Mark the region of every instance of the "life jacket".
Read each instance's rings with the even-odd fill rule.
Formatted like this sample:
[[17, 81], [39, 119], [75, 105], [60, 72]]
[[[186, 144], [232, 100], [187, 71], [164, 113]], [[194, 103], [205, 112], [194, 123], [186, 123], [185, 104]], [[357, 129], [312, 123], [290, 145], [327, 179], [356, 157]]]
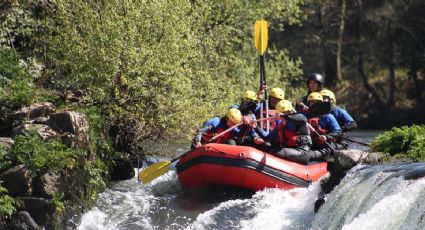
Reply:
[[[203, 134], [202, 139], [202, 143], [208, 143], [211, 138], [220, 133], [228, 129], [225, 117], [224, 117], [220, 119], [220, 123], [217, 129], [208, 131]], [[213, 141], [213, 143], [222, 143], [228, 139], [230, 139], [232, 135], [232, 133], [230, 132], [228, 132], [225, 134]]]
[[311, 145], [312, 143], [309, 130], [307, 124], [307, 120], [304, 115], [299, 114], [294, 115], [289, 115], [286, 119], [286, 121], [279, 124], [279, 136], [282, 147], [298, 147], [306, 145]]
[[[319, 133], [321, 135], [323, 135], [327, 133], [327, 130], [323, 128], [322, 129], [319, 125], [319, 119], [320, 121], [319, 117], [315, 117], [313, 118], [312, 118], [308, 120], [309, 124], [313, 127], [315, 131]], [[316, 134], [313, 132], [311, 132], [312, 137], [314, 137]]]
[[279, 142], [282, 148], [285, 145], [283, 144], [287, 142], [286, 134], [285, 136], [285, 130], [286, 120], [282, 120], [282, 122], [278, 124], [278, 130]]

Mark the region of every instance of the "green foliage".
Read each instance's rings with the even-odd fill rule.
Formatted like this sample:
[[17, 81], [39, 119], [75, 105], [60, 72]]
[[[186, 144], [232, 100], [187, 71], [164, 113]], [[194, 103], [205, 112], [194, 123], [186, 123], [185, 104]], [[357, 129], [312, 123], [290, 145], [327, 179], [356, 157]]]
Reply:
[[[174, 2], [137, 0], [131, 1], [113, 1], [109, 0], [100, 2], [63, 0], [55, 2], [55, 10], [45, 22], [51, 32], [44, 33], [37, 41], [40, 53], [45, 59], [48, 70], [45, 76], [50, 87], [60, 90], [80, 90], [88, 94], [83, 99], [86, 104], [96, 105], [106, 112], [111, 124], [121, 127], [126, 124], [122, 121], [135, 121], [129, 133], [137, 133], [137, 137], [142, 140], [173, 136], [189, 137], [202, 122], [212, 116], [223, 114], [228, 106], [238, 101], [241, 90], [258, 87], [258, 56], [253, 45], [252, 31], [255, 19], [265, 18], [270, 21], [271, 30], [281, 30], [283, 23], [296, 24], [301, 16], [300, 0], [264, 2], [228, 1], [196, 1], [179, 0]], [[292, 61], [285, 52], [271, 48], [267, 66], [269, 73], [268, 78], [273, 84], [286, 86], [286, 80], [300, 74], [300, 61]]]
[[11, 165], [10, 155], [9, 155], [7, 151], [4, 147], [0, 145], [0, 172], [4, 170], [9, 168]]
[[27, 135], [20, 135], [16, 136], [14, 145], [10, 151], [11, 158], [14, 164], [22, 164], [26, 165], [34, 176], [40, 176], [50, 170], [57, 170], [65, 168], [73, 168], [75, 164], [75, 161], [86, 154], [83, 150], [69, 148], [64, 144], [58, 140], [54, 140], [49, 142], [44, 142], [34, 129]]
[[17, 55], [10, 50], [6, 49], [0, 48], [0, 104], [2, 105], [0, 108], [0, 118], [4, 117], [8, 113], [13, 110], [17, 109], [24, 105], [31, 103], [34, 97], [34, 92], [32, 82], [32, 78], [21, 64]]
[[29, 64], [23, 60], [11, 49], [0, 47], [0, 105], [0, 119], [4, 118], [9, 113], [22, 107], [38, 101], [53, 101], [58, 99], [46, 90], [35, 86], [34, 83], [34, 78], [31, 74], [34, 68], [33, 64]]
[[57, 213], [61, 213], [64, 209], [64, 202], [63, 204], [64, 193], [62, 192], [54, 192], [52, 196], [52, 201], [55, 206], [56, 210]]
[[94, 203], [96, 200], [99, 191], [103, 190], [106, 186], [104, 179], [104, 177], [106, 170], [105, 164], [100, 161], [96, 161], [96, 163], [90, 162], [89, 162], [85, 165], [85, 169], [87, 173], [88, 177], [87, 189], [89, 201], [89, 203]]
[[370, 149], [373, 151], [378, 151], [390, 153], [391, 155], [402, 154], [407, 156], [416, 161], [425, 161], [425, 125], [415, 125], [411, 126], [404, 126], [400, 128], [396, 127], [378, 136], [372, 144]]
[[1, 186], [1, 181], [0, 183], [0, 219], [6, 216], [10, 216], [9, 217], [16, 211], [16, 207], [20, 206], [19, 205], [19, 203], [12, 197], [6, 194], [8, 193], [7, 189]]

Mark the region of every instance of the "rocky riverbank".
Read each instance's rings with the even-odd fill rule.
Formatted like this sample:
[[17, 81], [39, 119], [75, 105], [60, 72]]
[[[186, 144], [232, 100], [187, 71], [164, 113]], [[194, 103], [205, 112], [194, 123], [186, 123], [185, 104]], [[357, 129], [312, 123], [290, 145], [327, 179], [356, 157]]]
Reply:
[[70, 221], [71, 217], [79, 214], [96, 200], [97, 194], [104, 189], [109, 180], [127, 179], [134, 177], [134, 171], [130, 161], [122, 156], [123, 161], [105, 162], [103, 150], [97, 147], [90, 135], [90, 121], [84, 113], [69, 110], [57, 111], [53, 104], [47, 102], [34, 104], [9, 114], [0, 124], [0, 186], [8, 190], [0, 194], [0, 199], [4, 196], [13, 197], [16, 209], [11, 216], [5, 215], [0, 221], [0, 229], [38, 229], [42, 227], [49, 229], [60, 229], [67, 226], [71, 227], [75, 224]]
[[389, 155], [390, 154], [379, 152], [369, 152], [358, 150], [337, 150], [332, 158], [328, 162], [328, 166], [329, 176], [321, 181], [321, 188], [322, 190], [315, 204], [315, 210], [316, 212], [325, 201], [325, 196], [333, 190], [335, 186], [339, 185], [340, 181], [344, 178], [346, 174], [350, 169], [359, 164], [380, 164], [393, 162], [398, 161]]

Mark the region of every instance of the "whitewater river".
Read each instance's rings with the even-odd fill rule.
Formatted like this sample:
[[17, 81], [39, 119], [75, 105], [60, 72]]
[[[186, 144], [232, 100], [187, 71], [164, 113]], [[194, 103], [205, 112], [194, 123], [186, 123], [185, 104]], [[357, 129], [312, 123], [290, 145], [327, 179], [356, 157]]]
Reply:
[[[406, 163], [395, 165], [367, 166], [359, 165], [350, 171], [340, 184], [327, 196], [325, 204], [319, 209], [318, 213], [314, 213], [314, 204], [320, 191], [319, 183], [314, 183], [308, 188], [285, 191], [277, 189], [267, 189], [254, 194], [234, 189], [214, 188], [198, 191], [185, 190], [180, 186], [175, 171], [171, 170], [148, 185], [138, 182], [136, 178], [111, 184], [108, 189], [100, 195], [95, 207], [84, 214], [78, 228], [82, 230], [101, 229], [285, 229], [425, 229], [425, 180], [421, 177], [425, 172], [425, 164]], [[362, 141], [370, 141], [379, 133], [362, 131], [351, 134], [351, 138]], [[363, 148], [365, 147], [350, 144], [350, 148]]]

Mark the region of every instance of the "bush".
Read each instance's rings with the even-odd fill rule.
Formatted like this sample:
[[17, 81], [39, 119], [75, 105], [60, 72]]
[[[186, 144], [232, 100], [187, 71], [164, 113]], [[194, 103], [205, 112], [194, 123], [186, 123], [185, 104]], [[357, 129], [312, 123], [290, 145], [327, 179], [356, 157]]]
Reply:
[[30, 65], [21, 59], [19, 55], [15, 54], [12, 50], [0, 47], [0, 115], [0, 119], [4, 118], [7, 114], [22, 107], [38, 101], [53, 101], [58, 99], [47, 90], [40, 87], [36, 87], [34, 84], [34, 78], [37, 77], [30, 74], [32, 68], [36, 68], [34, 66]]
[[16, 208], [19, 204], [15, 199], [8, 195], [7, 194], [7, 189], [1, 186], [1, 182], [0, 184], [0, 219], [1, 219], [6, 216], [10, 217], [16, 210]]
[[10, 157], [7, 151], [4, 147], [0, 145], [0, 172], [9, 168], [10, 168], [11, 164]]
[[35, 130], [33, 130], [27, 135], [20, 135], [15, 138], [15, 144], [10, 151], [10, 155], [14, 164], [22, 164], [26, 165], [34, 176], [40, 176], [49, 171], [50, 170], [56, 170], [66, 168], [64, 167], [70, 168], [74, 167], [76, 160], [86, 155], [85, 151], [78, 149], [73, 149], [68, 147], [64, 144], [57, 140], [46, 142], [39, 136]]
[[389, 131], [385, 132], [377, 137], [371, 146], [372, 151], [379, 151], [386, 152], [393, 156], [398, 154], [405, 155], [412, 159], [416, 161], [425, 161], [425, 125], [415, 125], [411, 126], [404, 126], [400, 128], [395, 127]]
[[31, 76], [28, 73], [20, 64], [18, 56], [10, 50], [6, 49], [0, 49], [0, 104], [3, 106], [0, 106], [0, 118], [2, 118], [8, 113], [13, 110], [19, 109], [22, 106], [31, 103], [34, 96], [34, 91], [33, 89]]

